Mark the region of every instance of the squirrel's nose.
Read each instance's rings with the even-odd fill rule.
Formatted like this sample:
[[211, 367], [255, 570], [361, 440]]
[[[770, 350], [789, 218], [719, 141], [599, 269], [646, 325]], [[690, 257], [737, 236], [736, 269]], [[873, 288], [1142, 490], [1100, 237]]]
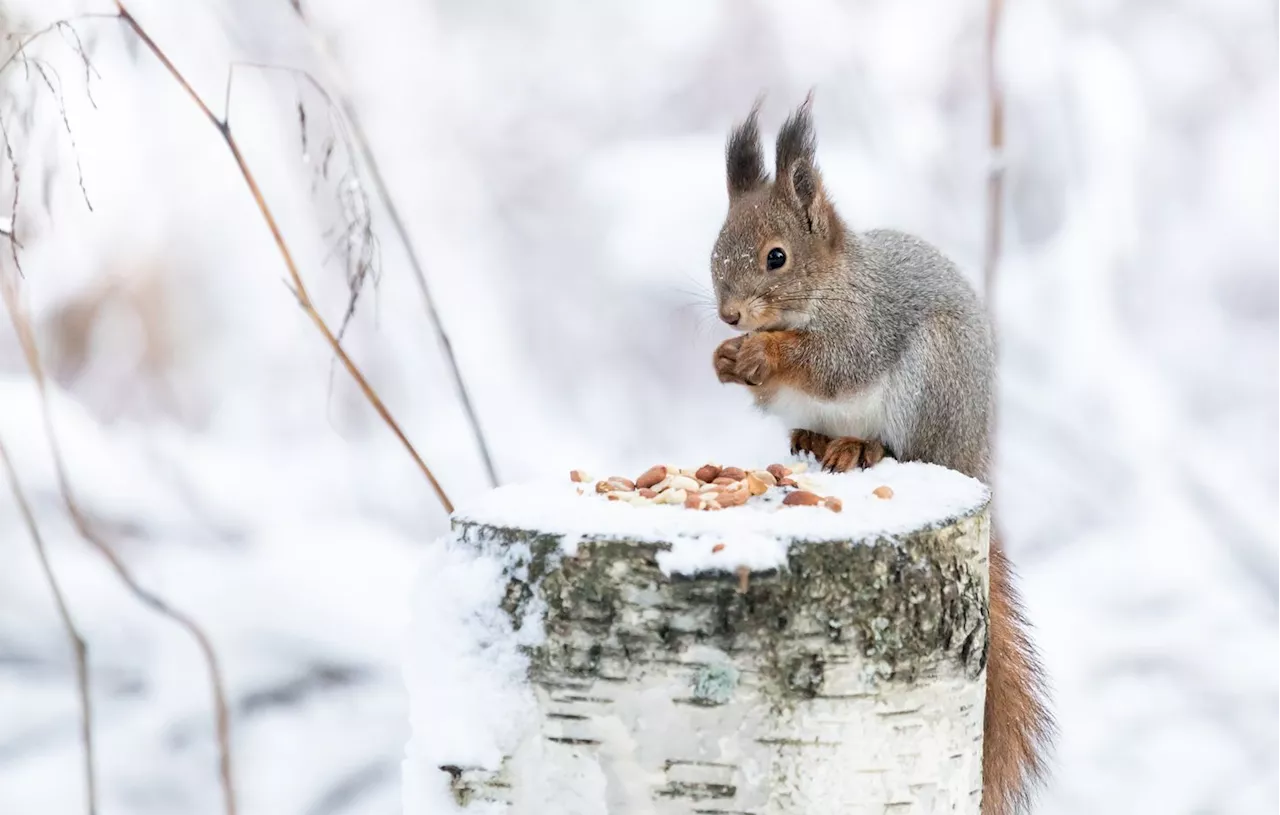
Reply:
[[729, 309], [722, 307], [720, 310], [720, 316], [726, 323], [732, 326], [736, 326], [739, 322], [741, 318], [741, 312], [736, 309]]

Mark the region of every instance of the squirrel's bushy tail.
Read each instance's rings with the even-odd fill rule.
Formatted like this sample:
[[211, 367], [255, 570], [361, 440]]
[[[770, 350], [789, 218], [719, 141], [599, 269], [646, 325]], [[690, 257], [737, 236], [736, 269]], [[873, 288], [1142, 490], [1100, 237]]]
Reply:
[[1054, 735], [1055, 726], [1047, 705], [1047, 691], [1042, 668], [1027, 631], [1028, 624], [1022, 612], [1009, 563], [999, 542], [993, 534], [990, 549], [990, 619], [983, 764], [983, 815], [1012, 815], [1026, 810], [1032, 790], [1045, 774], [1047, 753]]

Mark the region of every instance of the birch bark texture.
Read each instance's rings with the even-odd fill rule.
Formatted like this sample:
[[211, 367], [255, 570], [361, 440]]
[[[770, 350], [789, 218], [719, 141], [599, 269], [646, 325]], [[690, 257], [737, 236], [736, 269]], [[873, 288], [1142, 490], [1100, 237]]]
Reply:
[[925, 519], [912, 531], [847, 538], [786, 539], [777, 567], [671, 573], [661, 563], [672, 542], [586, 535], [566, 549], [562, 536], [503, 519], [501, 525], [460, 514], [453, 523], [457, 540], [491, 551], [497, 546], [524, 553], [508, 562], [504, 609], [514, 622], [536, 618], [546, 636], [526, 649], [537, 723], [497, 770], [448, 767], [454, 798], [466, 811], [515, 815], [906, 815], [910, 813], [979, 813], [987, 641], [989, 516], [985, 498], [963, 512]]

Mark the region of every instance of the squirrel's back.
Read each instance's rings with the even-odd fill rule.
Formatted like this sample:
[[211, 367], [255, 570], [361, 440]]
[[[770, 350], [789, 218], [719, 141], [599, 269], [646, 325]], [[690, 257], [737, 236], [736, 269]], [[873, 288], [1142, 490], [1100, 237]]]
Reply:
[[867, 288], [869, 305], [865, 334], [856, 341], [875, 345], [880, 364], [894, 371], [896, 409], [903, 449], [894, 451], [904, 458], [934, 462], [986, 481], [993, 405], [995, 359], [992, 333], [986, 312], [975, 291], [958, 267], [935, 246], [916, 236], [895, 230], [877, 229], [857, 234], [850, 245], [850, 286]]

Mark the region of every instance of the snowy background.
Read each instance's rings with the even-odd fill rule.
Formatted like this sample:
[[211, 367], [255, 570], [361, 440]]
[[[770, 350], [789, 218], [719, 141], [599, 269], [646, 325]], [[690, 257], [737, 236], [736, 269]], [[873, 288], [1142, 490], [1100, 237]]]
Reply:
[[[1038, 813], [1269, 813], [1278, 809], [1277, 573], [1277, 10], [1263, 0], [1011, 1], [999, 56], [1008, 99], [1006, 241], [994, 299], [1003, 358], [996, 488], [1000, 519], [1054, 683], [1063, 738]], [[476, 0], [304, 0], [305, 23], [288, 0], [137, 0], [130, 9], [219, 113], [231, 59], [263, 61], [315, 70], [353, 99], [425, 268], [504, 482], [568, 471], [635, 472], [654, 462], [778, 458], [785, 435], [711, 375], [710, 352], [727, 334], [705, 303], [707, 259], [725, 207], [721, 157], [724, 135], [763, 89], [766, 133], [813, 86], [825, 180], [849, 223], [916, 230], [980, 276], [987, 158], [982, 66], [985, 3], [913, 0], [589, 3]], [[281, 259], [217, 133], [117, 21], [79, 22], [94, 57], [89, 92], [69, 36], [46, 36], [34, 50], [56, 70], [75, 147], [38, 72], [11, 65], [0, 78], [0, 109], [21, 173], [22, 293], [55, 386], [50, 396], [72, 483], [93, 523], [146, 584], [207, 627], [226, 670], [242, 813], [341, 815], [400, 812], [400, 765], [408, 730], [401, 647], [414, 575], [447, 520], [426, 483], [332, 358], [288, 291]], [[214, 813], [219, 807], [208, 683], [192, 642], [137, 603], [72, 529], [61, 506], [34, 388], [7, 320], [0, 320], [0, 427], [90, 651], [103, 813]], [[0, 494], [0, 813], [34, 815], [83, 812], [73, 661], [35, 552], [6, 484]], [[456, 503], [487, 488], [483, 470], [402, 246], [376, 202], [372, 214], [382, 275], [362, 295], [346, 343]], [[331, 130], [320, 97], [289, 75], [236, 70], [231, 121], [325, 317], [337, 325], [347, 303], [343, 264], [330, 250], [341, 229], [342, 149], [327, 178], [319, 170]], [[35, 30], [59, 16], [110, 4], [0, 0], [0, 33]], [[0, 153], [0, 227], [9, 227], [12, 165]]]

